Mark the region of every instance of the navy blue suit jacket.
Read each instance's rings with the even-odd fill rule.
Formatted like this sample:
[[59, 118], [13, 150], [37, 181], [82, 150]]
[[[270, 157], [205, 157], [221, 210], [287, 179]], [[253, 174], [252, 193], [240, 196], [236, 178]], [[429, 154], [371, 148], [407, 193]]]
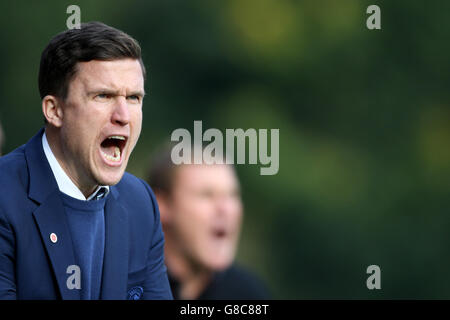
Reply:
[[[80, 299], [80, 289], [69, 289], [67, 282], [73, 271], [68, 272], [67, 268], [71, 265], [76, 265], [69, 227], [58, 187], [42, 147], [43, 129], [26, 144], [7, 155], [0, 157], [0, 299]], [[157, 204], [153, 193], [146, 183], [126, 172], [120, 182], [111, 188], [105, 206], [105, 246], [101, 288], [101, 299], [172, 299], [163, 254], [164, 241]], [[52, 243], [50, 236], [54, 232], [57, 236], [57, 241]]]

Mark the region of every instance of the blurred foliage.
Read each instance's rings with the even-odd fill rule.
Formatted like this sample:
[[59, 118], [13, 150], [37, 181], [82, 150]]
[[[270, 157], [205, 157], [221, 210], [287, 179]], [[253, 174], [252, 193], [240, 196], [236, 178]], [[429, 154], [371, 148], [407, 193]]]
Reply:
[[[1, 97], [0, 116], [6, 135], [5, 153], [25, 142], [43, 125], [37, 83], [40, 54], [51, 37], [66, 28], [67, 5], [79, 4], [82, 21], [98, 20], [121, 29], [140, 40], [149, 74], [142, 135], [128, 169], [139, 177], [146, 173], [149, 154], [169, 139], [175, 128], [193, 129], [193, 120], [203, 120], [203, 128], [280, 128], [280, 170], [276, 176], [259, 176], [259, 165], [238, 165], [245, 204], [245, 219], [238, 260], [253, 269], [265, 279], [277, 298], [299, 299], [320, 298], [450, 298], [450, 214], [449, 210], [450, 188], [450, 2], [443, 0], [430, 1], [240, 0], [219, 1], [193, 0], [103, 1], [15, 1], [1, 3], [0, 61], [1, 65], [0, 86]], [[372, 264], [381, 266], [382, 290], [369, 291], [366, 287], [366, 267]], [[366, 29], [366, 7], [377, 3], [381, 8], [382, 30]]]

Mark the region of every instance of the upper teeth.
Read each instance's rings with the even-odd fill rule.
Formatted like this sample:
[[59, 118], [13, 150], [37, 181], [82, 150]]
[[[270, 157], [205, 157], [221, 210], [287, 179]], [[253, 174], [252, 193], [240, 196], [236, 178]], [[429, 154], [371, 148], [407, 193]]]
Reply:
[[111, 136], [107, 138], [110, 139], [114, 139], [125, 140], [125, 137], [123, 136]]

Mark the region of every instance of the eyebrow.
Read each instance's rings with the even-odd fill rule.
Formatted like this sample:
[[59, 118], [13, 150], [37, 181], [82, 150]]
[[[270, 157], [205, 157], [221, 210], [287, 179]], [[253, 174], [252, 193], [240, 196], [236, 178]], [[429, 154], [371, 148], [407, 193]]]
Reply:
[[[102, 94], [115, 95], [115, 96], [119, 95], [119, 91], [117, 90], [115, 90], [99, 88], [89, 91], [88, 94], [89, 96], [97, 94]], [[129, 96], [138, 96], [143, 98], [145, 95], [146, 94], [145, 91], [137, 90], [139, 91], [133, 91], [126, 95]]]

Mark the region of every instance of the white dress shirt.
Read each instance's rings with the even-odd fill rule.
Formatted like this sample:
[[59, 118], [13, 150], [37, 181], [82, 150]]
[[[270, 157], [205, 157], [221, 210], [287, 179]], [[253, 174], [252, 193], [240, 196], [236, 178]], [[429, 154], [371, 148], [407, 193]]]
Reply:
[[79, 200], [86, 200], [88, 201], [98, 197], [101, 198], [105, 197], [109, 192], [109, 186], [98, 186], [94, 192], [87, 198], [84, 195], [69, 177], [62, 168], [53, 153], [48, 143], [45, 132], [43, 133], [42, 139], [42, 143], [44, 152], [53, 173], [55, 177], [59, 190], [64, 193], [71, 197], [75, 198]]

